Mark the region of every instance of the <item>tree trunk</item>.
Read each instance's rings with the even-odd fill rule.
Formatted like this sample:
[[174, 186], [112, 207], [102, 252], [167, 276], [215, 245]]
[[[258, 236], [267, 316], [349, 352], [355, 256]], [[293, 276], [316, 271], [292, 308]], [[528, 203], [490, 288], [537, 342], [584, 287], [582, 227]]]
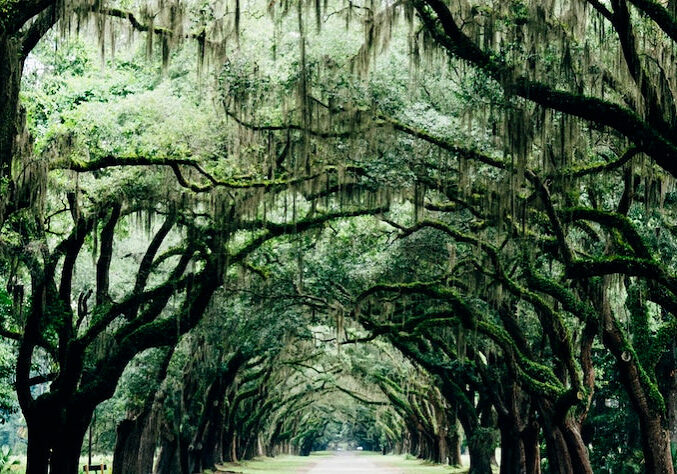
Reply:
[[642, 434], [642, 443], [645, 465], [645, 472], [660, 474], [674, 474], [674, 470], [670, 442], [670, 437], [664, 413], [660, 413], [658, 404], [651, 396], [651, 388], [645, 386], [642, 382], [639, 363], [631, 353], [624, 349], [626, 346], [624, 337], [615, 320], [607, 314], [604, 323], [603, 343], [614, 356], [620, 375], [621, 381], [640, 420], [640, 430]]
[[574, 473], [579, 474], [593, 474], [592, 468], [589, 459], [588, 451], [583, 441], [581, 434], [581, 428], [580, 424], [568, 416], [564, 421], [563, 425], [561, 429], [569, 451], [569, 455], [573, 463]]
[[89, 423], [80, 423], [73, 424], [65, 429], [59, 430], [57, 436], [57, 442], [55, 443], [50, 461], [50, 474], [77, 474], [81, 471], [80, 466], [80, 458], [82, 445], [86, 434], [87, 428]]
[[178, 444], [176, 437], [170, 438], [164, 437], [162, 441], [157, 463], [154, 470], [154, 474], [176, 474], [181, 472], [178, 454]]
[[12, 159], [14, 152], [15, 137], [18, 135], [17, 124], [20, 85], [23, 68], [19, 50], [20, 45], [16, 38], [0, 35], [0, 177], [5, 178], [10, 176]]
[[14, 193], [13, 186], [11, 182], [12, 166], [18, 137], [20, 133], [19, 126], [20, 121], [19, 106], [19, 97], [21, 78], [23, 70], [23, 62], [20, 55], [20, 44], [16, 38], [0, 35], [0, 226], [1, 228], [9, 212], [16, 206], [12, 201]]
[[436, 463], [447, 463], [449, 457], [448, 450], [447, 437], [445, 432], [443, 429], [437, 436], [437, 456]]
[[524, 450], [525, 462], [525, 474], [541, 474], [541, 460], [539, 436], [539, 426], [534, 419], [521, 433], [522, 445]]
[[29, 431], [27, 451], [27, 465], [26, 474], [48, 474], [49, 467], [50, 449], [49, 434], [47, 430], [37, 425], [32, 429], [29, 424]]
[[193, 472], [191, 468], [192, 461], [194, 461], [191, 456], [193, 448], [191, 444], [189, 439], [186, 438], [184, 433], [180, 433], [178, 440], [179, 440], [178, 449], [179, 460], [180, 470], [174, 472], [185, 474], [190, 474]]
[[580, 426], [573, 419], [567, 419], [558, 424], [554, 424], [551, 417], [544, 417], [545, 421], [543, 426], [546, 442], [550, 471], [555, 474], [593, 474], [587, 450], [583, 442], [580, 432]]
[[491, 462], [494, 451], [494, 446], [492, 438], [484, 429], [478, 429], [477, 432], [468, 437], [468, 447], [470, 458], [470, 466], [468, 474], [492, 474]]
[[[561, 413], [561, 409], [557, 409], [547, 400], [538, 400], [538, 410], [541, 416], [543, 432], [545, 437], [550, 471], [554, 474], [593, 474], [588, 452], [581, 435], [581, 424], [567, 413]], [[530, 434], [533, 443], [537, 442], [537, 431]], [[536, 462], [532, 459], [531, 463]], [[532, 444], [532, 453], [534, 448]]]
[[140, 416], [135, 419], [126, 419], [121, 421], [117, 428], [117, 433], [116, 442], [113, 459], [113, 474], [131, 474], [136, 472], [137, 465], [136, 465], [138, 449], [140, 443], [142, 427], [141, 425], [145, 424], [145, 417]]
[[27, 474], [76, 474], [80, 472], [79, 466], [81, 450], [85, 435], [95, 409], [90, 406], [82, 406], [77, 410], [61, 408], [51, 401], [37, 400], [32, 410], [25, 415], [29, 434], [27, 456]]
[[204, 438], [202, 456], [202, 464], [208, 468], [212, 468], [219, 462], [223, 460], [221, 437], [225, 415], [224, 413], [219, 413], [217, 417], [208, 424], [206, 433]]
[[454, 423], [449, 432], [448, 437], [449, 464], [453, 466], [462, 466], [461, 449], [461, 438], [458, 430], [458, 426]]
[[539, 426], [535, 420], [533, 420], [520, 430], [522, 423], [518, 423], [512, 416], [503, 416], [499, 418], [499, 423], [501, 446], [501, 451], [500, 474], [541, 474], [540, 465]]
[[168, 368], [175, 350], [171, 349], [167, 353], [160, 364], [155, 378], [157, 385], [162, 388], [154, 395], [148, 398], [143, 407], [140, 414], [133, 419], [123, 420], [118, 427], [117, 437], [113, 461], [113, 474], [152, 474], [154, 458], [159, 430], [160, 414], [166, 394], [165, 388], [162, 384], [166, 377]]
[[139, 443], [139, 448], [137, 458], [137, 474], [151, 474], [153, 471], [153, 466], [157, 442], [160, 426], [160, 412], [162, 408], [162, 401], [164, 397], [159, 400], [156, 399], [149, 418], [144, 426]]
[[160, 407], [155, 403], [150, 407], [146, 407], [142, 413], [134, 419], [125, 419], [118, 425], [116, 442], [113, 460], [113, 474], [152, 474], [158, 431], [159, 431], [157, 413]]
[[210, 387], [206, 399], [204, 411], [201, 416], [200, 423], [197, 430], [194, 445], [201, 445], [201, 463], [204, 468], [213, 468], [216, 463], [223, 460], [222, 432], [224, 433], [227, 413], [225, 401], [227, 392], [231, 387], [238, 372], [247, 359], [238, 351], [231, 358]]
[[551, 474], [573, 474], [573, 470], [572, 461], [563, 435], [557, 427], [553, 426], [548, 423], [544, 423], [544, 432], [546, 443], [548, 464]]
[[500, 470], [500, 474], [521, 474], [525, 471], [526, 459], [519, 432], [517, 425], [513, 423], [500, 423], [501, 453]]
[[663, 420], [661, 416], [656, 415], [645, 418], [640, 415], [640, 428], [643, 434], [642, 439], [642, 443], [645, 460], [645, 472], [649, 473], [664, 474], [674, 474], [674, 468], [672, 462], [672, 455], [670, 447], [670, 439], [669, 432], [663, 427]]
[[667, 398], [666, 402], [668, 411], [669, 427], [671, 443], [677, 444], [677, 343], [673, 342], [671, 350], [671, 354], [669, 359], [670, 363], [670, 370], [665, 376], [667, 379]]

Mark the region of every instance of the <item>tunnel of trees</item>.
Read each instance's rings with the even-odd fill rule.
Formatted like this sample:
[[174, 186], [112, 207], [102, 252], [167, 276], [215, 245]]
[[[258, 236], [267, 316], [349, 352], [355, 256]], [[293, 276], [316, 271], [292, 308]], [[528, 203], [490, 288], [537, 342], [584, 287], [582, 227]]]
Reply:
[[677, 211], [677, 17], [676, 0], [0, 0], [0, 422], [0, 443], [25, 454], [28, 474], [76, 474], [88, 444], [113, 455], [113, 473], [190, 474], [259, 455], [299, 454], [345, 446], [412, 455], [439, 463], [458, 465], [467, 451], [471, 474], [674, 473], [677, 456]]

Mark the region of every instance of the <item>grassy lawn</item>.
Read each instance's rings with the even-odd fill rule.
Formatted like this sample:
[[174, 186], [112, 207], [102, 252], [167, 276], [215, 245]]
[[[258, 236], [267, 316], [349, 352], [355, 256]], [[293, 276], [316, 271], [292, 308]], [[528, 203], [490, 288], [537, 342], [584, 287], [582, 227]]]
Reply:
[[[9, 466], [9, 473], [25, 473], [26, 469], [26, 454], [22, 455], [14, 455], [10, 456], [11, 462], [18, 461], [18, 464], [13, 464]], [[93, 455], [92, 464], [97, 464], [102, 463], [106, 465], [108, 469], [107, 473], [112, 471], [112, 455], [98, 455]], [[88, 459], [85, 455], [80, 457], [79, 465], [80, 473], [85, 472], [81, 469], [87, 463]]]
[[236, 463], [227, 463], [219, 467], [226, 471], [232, 471], [245, 474], [278, 473], [292, 473], [303, 472], [304, 468], [309, 470], [321, 457], [333, 455], [331, 453], [323, 452], [313, 453], [308, 457], [280, 455], [274, 458], [257, 458], [253, 460]]
[[[288, 474], [301, 473], [312, 468], [314, 464], [324, 457], [333, 456], [334, 452], [317, 452], [308, 457], [292, 456], [280, 456], [273, 458], [259, 458], [254, 460], [238, 463], [229, 463], [222, 466], [223, 470], [246, 474]], [[370, 462], [380, 467], [387, 468], [396, 468], [403, 474], [459, 474], [467, 472], [467, 468], [457, 468], [426, 463], [416, 459], [409, 459], [405, 456], [388, 455], [384, 456], [379, 453], [367, 452], [358, 452], [357, 455], [368, 457]]]

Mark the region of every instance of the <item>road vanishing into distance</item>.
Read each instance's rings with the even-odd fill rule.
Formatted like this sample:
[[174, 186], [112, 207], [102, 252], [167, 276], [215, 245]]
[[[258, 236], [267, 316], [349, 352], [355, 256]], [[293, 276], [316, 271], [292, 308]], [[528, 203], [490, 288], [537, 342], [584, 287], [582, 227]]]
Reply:
[[343, 452], [323, 459], [316, 464], [308, 471], [300, 471], [309, 474], [391, 474], [402, 474], [401, 470], [397, 468], [378, 465], [370, 461], [368, 456], [361, 456], [355, 453]]

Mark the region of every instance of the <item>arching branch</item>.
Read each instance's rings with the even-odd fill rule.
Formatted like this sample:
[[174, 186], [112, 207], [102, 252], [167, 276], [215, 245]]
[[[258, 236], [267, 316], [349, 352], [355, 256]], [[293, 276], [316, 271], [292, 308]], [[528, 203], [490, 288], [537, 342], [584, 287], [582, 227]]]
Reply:
[[512, 67], [495, 59], [496, 56], [479, 48], [457, 25], [453, 15], [446, 4], [440, 0], [414, 0], [414, 5], [430, 34], [452, 55], [469, 62], [486, 73], [501, 85], [507, 93], [521, 97], [545, 107], [580, 118], [600, 126], [608, 127], [619, 132], [641, 147], [665, 170], [677, 177], [677, 145], [670, 136], [664, 136], [651, 124], [646, 122], [634, 111], [614, 103], [595, 97], [568, 92], [515, 73]]
[[669, 12], [665, 7], [654, 0], [629, 0], [637, 9], [650, 18], [674, 41], [677, 41], [677, 20], [674, 15]]

